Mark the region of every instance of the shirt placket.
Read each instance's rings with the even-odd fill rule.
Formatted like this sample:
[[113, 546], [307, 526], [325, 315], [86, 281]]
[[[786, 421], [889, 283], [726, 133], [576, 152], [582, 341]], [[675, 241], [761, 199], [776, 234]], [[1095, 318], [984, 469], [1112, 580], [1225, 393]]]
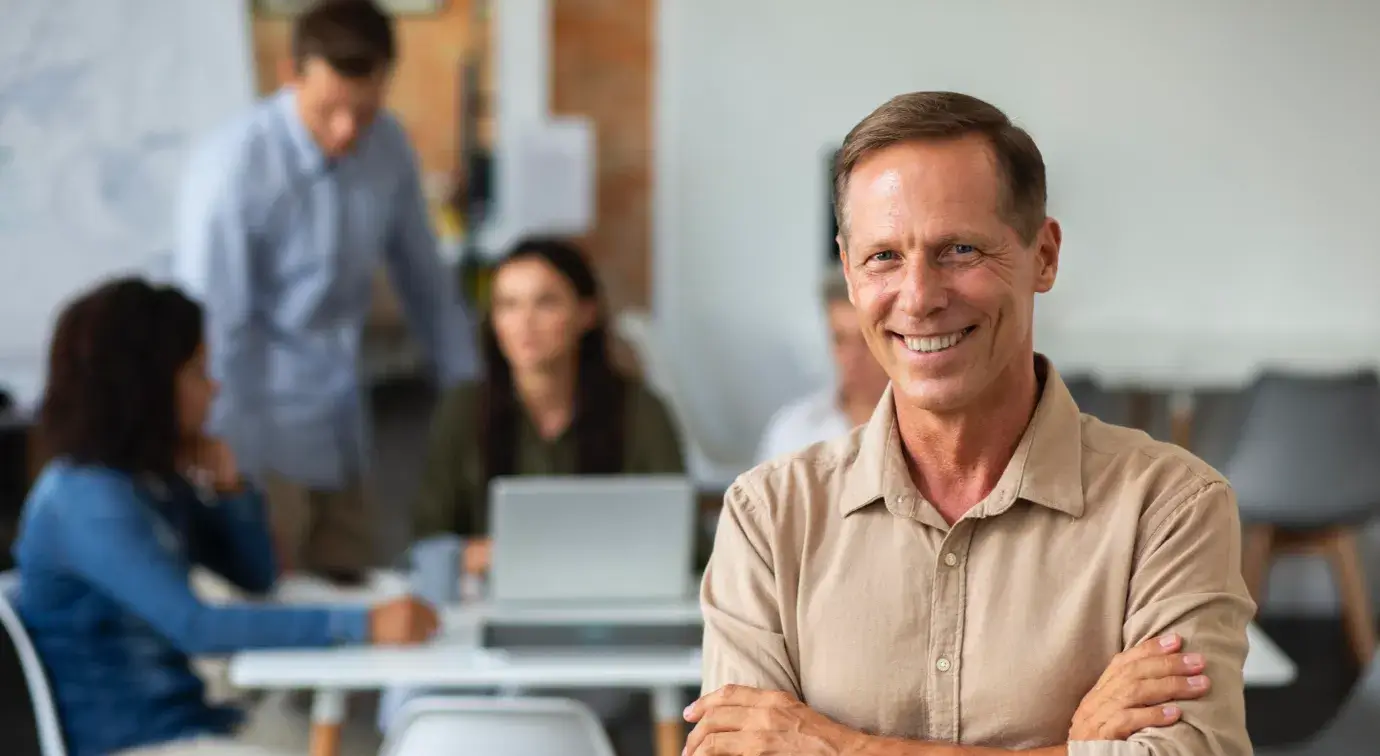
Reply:
[[[326, 307], [338, 313], [340, 290], [341, 266], [348, 264], [346, 257], [349, 231], [346, 207], [347, 197], [341, 180], [343, 167], [337, 163], [326, 166], [324, 175], [319, 183], [322, 215], [322, 231], [323, 251], [328, 255], [329, 271], [325, 299]], [[360, 476], [365, 452], [361, 414], [351, 399], [339, 399], [331, 414], [336, 445], [332, 476], [343, 486], [350, 486]], [[349, 354], [348, 334], [342, 329], [337, 335], [341, 341], [334, 346], [343, 354]], [[346, 379], [353, 381], [363, 366], [352, 366]], [[346, 390], [343, 397], [360, 396], [358, 390]]]
[[966, 577], [969, 552], [976, 523], [970, 520], [961, 520], [953, 525], [942, 541], [933, 566], [933, 590], [931, 602], [929, 647], [928, 706], [927, 738], [937, 742], [957, 743], [960, 736], [960, 678], [963, 661], [961, 657], [966, 611]]

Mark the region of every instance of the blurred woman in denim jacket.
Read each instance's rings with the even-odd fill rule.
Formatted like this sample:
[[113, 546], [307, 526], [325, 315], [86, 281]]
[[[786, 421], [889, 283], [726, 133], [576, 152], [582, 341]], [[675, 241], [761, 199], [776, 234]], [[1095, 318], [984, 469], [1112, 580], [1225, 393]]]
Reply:
[[240, 476], [228, 447], [200, 431], [217, 386], [207, 375], [201, 308], [176, 290], [126, 278], [102, 286], [72, 302], [60, 316], [54, 335], [40, 421], [41, 441], [52, 456], [25, 503], [15, 554], [23, 579], [15, 602], [48, 672], [70, 754], [92, 756], [159, 746], [159, 754], [232, 751], [245, 740], [239, 711], [209, 706], [188, 657], [267, 647], [323, 647], [339, 644], [420, 642], [435, 629], [435, 614], [410, 598], [372, 608], [283, 607], [254, 604], [208, 605], [192, 592], [189, 581], [192, 567], [205, 566], [251, 594], [267, 592], [279, 572], [260, 494]]

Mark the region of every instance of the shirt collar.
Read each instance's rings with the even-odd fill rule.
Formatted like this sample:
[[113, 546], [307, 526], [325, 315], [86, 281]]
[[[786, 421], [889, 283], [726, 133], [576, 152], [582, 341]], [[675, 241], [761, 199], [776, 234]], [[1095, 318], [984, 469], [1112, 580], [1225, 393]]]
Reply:
[[[1081, 414], [1057, 371], [1043, 355], [1034, 355], [1036, 370], [1046, 379], [1035, 411], [1012, 457], [993, 491], [966, 516], [971, 517], [993, 517], [1008, 509], [1020, 499], [1080, 518], [1085, 506], [1082, 479]], [[942, 529], [949, 527], [935, 509], [920, 494], [910, 476], [896, 422], [894, 393], [889, 386], [861, 434], [857, 455], [846, 472], [839, 507], [844, 516], [880, 501], [894, 514], [913, 518]]]
[[292, 87], [283, 87], [275, 96], [276, 103], [285, 122], [295, 153], [303, 168], [309, 173], [315, 173], [324, 170], [328, 165], [328, 160], [302, 121], [297, 105], [297, 95]]

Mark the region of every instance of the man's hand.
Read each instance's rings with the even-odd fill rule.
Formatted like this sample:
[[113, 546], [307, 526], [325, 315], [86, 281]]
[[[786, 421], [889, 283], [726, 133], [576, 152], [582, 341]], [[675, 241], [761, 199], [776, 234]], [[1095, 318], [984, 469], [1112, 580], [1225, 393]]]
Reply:
[[803, 756], [836, 756], [857, 751], [867, 736], [837, 723], [816, 712], [787, 693], [734, 685], [728, 685], [697, 700], [684, 710], [686, 721], [696, 724], [687, 739], [684, 756], [756, 756], [760, 754], [788, 753]]
[[411, 596], [407, 596], [373, 607], [369, 616], [370, 642], [375, 645], [415, 645], [429, 640], [436, 631], [439, 622], [435, 611], [428, 605]]
[[1143, 729], [1171, 725], [1181, 717], [1181, 711], [1173, 702], [1196, 699], [1207, 693], [1211, 683], [1203, 673], [1205, 661], [1201, 655], [1180, 653], [1183, 639], [1173, 634], [1148, 640], [1115, 656], [1093, 689], [1084, 698], [1074, 716], [1068, 741], [1124, 740]]

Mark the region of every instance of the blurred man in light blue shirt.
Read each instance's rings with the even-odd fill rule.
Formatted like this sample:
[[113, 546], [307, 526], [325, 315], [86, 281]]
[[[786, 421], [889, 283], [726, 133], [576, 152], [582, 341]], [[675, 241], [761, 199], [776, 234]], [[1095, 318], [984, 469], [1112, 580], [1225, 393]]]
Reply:
[[365, 384], [360, 375], [361, 331], [370, 306], [372, 277], [380, 262], [385, 263], [412, 328], [446, 385], [473, 376], [477, 354], [470, 320], [457, 293], [454, 278], [439, 259], [413, 152], [399, 123], [382, 108], [396, 51], [391, 19], [369, 0], [330, 0], [298, 16], [293, 37], [294, 73], [290, 84], [212, 136], [191, 158], [179, 213], [175, 277], [204, 300], [213, 371], [223, 387], [210, 430], [228, 440], [244, 467], [266, 483], [281, 558], [290, 566], [326, 573], [356, 573], [379, 558], [362, 486], [369, 448]]

